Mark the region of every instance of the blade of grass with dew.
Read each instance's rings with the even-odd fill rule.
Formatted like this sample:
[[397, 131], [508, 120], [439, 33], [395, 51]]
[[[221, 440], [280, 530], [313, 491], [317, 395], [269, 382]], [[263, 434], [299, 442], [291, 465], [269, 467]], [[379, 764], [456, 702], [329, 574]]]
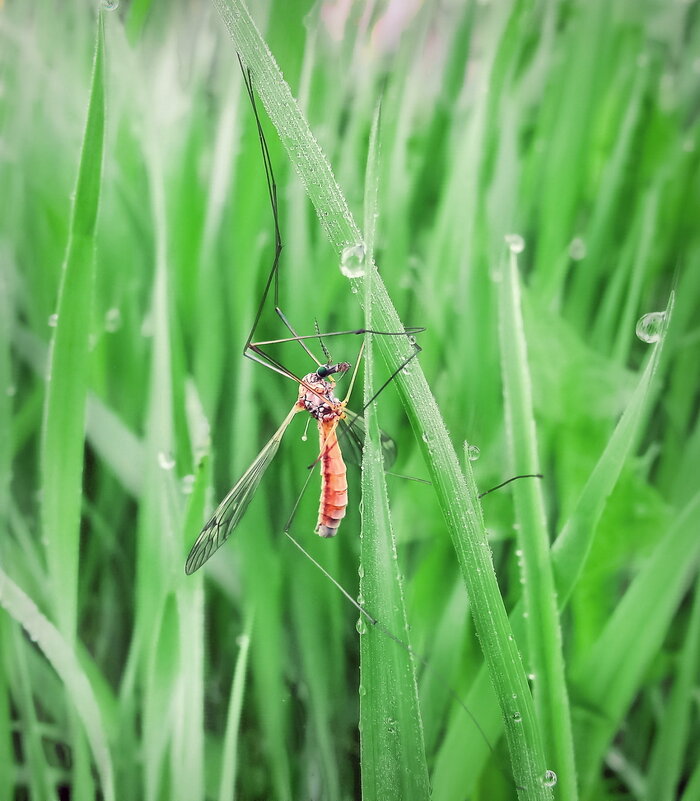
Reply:
[[[548, 799], [552, 797], [551, 788], [545, 785], [546, 765], [532, 698], [498, 587], [489, 546], [475, 506], [477, 497], [469, 493], [458, 459], [432, 394], [419, 365], [415, 364], [409, 373], [400, 373], [395, 380], [426, 463], [445, 518], [470, 596], [476, 629], [501, 705], [513, 767], [514, 780], [520, 799]], [[302, 115], [269, 50], [258, 32], [246, 7], [237, 0], [214, 0], [242, 59], [252, 69], [259, 95], [312, 200], [324, 230], [341, 259], [350, 252], [348, 248], [364, 247], [362, 237], [325, 157]], [[384, 331], [401, 331], [401, 323], [378, 274], [372, 284], [376, 324]], [[379, 342], [389, 368], [397, 369], [412, 353], [410, 345], [401, 338], [385, 337], [393, 342]], [[360, 286], [354, 278], [351, 285], [358, 291]]]
[[[362, 614], [358, 621], [360, 637], [360, 732], [362, 795], [363, 800], [399, 798], [409, 801], [429, 798], [430, 792], [413, 656], [379, 629], [369, 625]], [[360, 603], [370, 609], [382, 626], [401, 637], [407, 637], [408, 628], [396, 544], [389, 507], [376, 406], [371, 400], [374, 393], [373, 371], [374, 367], [373, 336], [365, 335], [364, 368], [364, 395], [366, 434], [362, 463], [362, 517], [360, 563]], [[366, 174], [365, 207], [366, 251], [365, 256], [365, 328], [373, 329], [372, 283], [375, 277], [373, 258], [377, 208], [380, 105], [373, 118]]]
[[71, 640], [66, 638], [41, 612], [32, 601], [11, 579], [0, 567], [0, 605], [24, 628], [31, 640], [37, 644], [60, 677], [68, 692], [68, 696], [82, 722], [100, 779], [101, 789], [106, 801], [114, 801], [115, 797], [113, 770], [109, 747], [100, 709], [89, 681], [76, 658]]
[[[627, 406], [582, 491], [572, 513], [552, 546], [552, 562], [556, 579], [557, 597], [560, 613], [565, 609], [580, 575], [585, 567], [588, 554], [607, 500], [616, 485], [623, 467], [642, 431], [652, 383], [659, 363], [666, 334], [665, 330], [656, 344]], [[473, 723], [457, 711], [453, 719], [438, 757], [432, 777], [435, 799], [449, 799], [454, 785], [471, 790], [489, 753], [480, 736], [474, 730]], [[490, 741], [495, 741], [500, 725], [496, 708], [488, 703], [491, 690], [483, 667], [466, 697], [466, 705], [473, 711]], [[523, 617], [523, 605], [519, 602], [510, 614], [513, 631], [518, 641], [526, 645], [527, 641]], [[465, 743], [469, 745], [473, 758], [471, 764], [459, 759], [459, 754]], [[672, 292], [666, 311], [667, 323], [671, 319], [674, 297]], [[537, 316], [534, 310], [528, 310], [529, 330]]]
[[101, 13], [98, 18], [92, 81], [85, 128], [57, 306], [55, 328], [50, 350], [41, 453], [42, 496], [41, 518], [46, 547], [50, 579], [53, 586], [55, 615], [61, 629], [70, 640], [74, 637], [77, 617], [80, 517], [86, 401], [88, 384], [88, 356], [95, 268], [95, 232], [100, 195], [104, 140], [105, 105], [104, 82], [104, 37]]
[[[182, 575], [176, 593], [178, 633], [178, 670], [173, 697], [173, 715], [170, 774], [174, 785], [169, 797], [174, 801], [203, 797], [205, 788], [204, 743], [204, 591], [202, 578], [192, 580]], [[193, 481], [182, 523], [182, 541], [189, 545], [189, 532], [197, 530], [205, 516], [205, 494], [211, 483], [210, 459], [203, 455]], [[196, 455], [206, 454], [209, 444], [209, 426], [203, 415], [194, 386], [188, 383], [185, 390], [189, 400], [187, 413], [192, 453]], [[174, 562], [179, 567], [182, 563], [183, 557]]]
[[229, 694], [228, 710], [223, 745], [222, 768], [219, 783], [219, 801], [234, 801], [236, 796], [236, 782], [238, 771], [240, 720], [245, 692], [245, 688], [251, 632], [254, 618], [254, 612], [249, 612], [245, 628], [238, 640], [239, 650]]
[[[42, 495], [41, 508], [41, 524], [52, 591], [54, 615], [59, 628], [70, 643], [75, 639], [78, 614], [78, 577], [85, 427], [85, 407], [88, 388], [89, 346], [95, 278], [95, 234], [101, 188], [105, 122], [104, 35], [101, 11], [98, 15], [92, 78], [74, 197], [70, 217], [67, 242], [55, 315], [55, 329], [50, 346], [40, 454]], [[75, 793], [95, 793], [84, 740], [71, 720], [72, 780]]]
[[552, 546], [552, 555], [560, 609], [565, 605], [585, 566], [597, 526], [608, 498], [618, 480], [624, 464], [641, 433], [650, 390], [663, 350], [663, 346], [672, 316], [676, 296], [672, 291], [666, 308], [664, 329], [660, 332], [659, 341], [655, 343], [648, 362], [627, 408], [620, 419], [603, 453], [580, 494], [573, 511]]
[[[555, 772], [562, 796], [573, 801], [578, 797], [570, 708], [566, 684], [561, 634], [542, 485], [539, 481], [524, 481], [513, 487], [518, 523], [518, 542], [522, 553], [523, 587], [528, 649], [528, 668], [537, 678], [534, 695], [536, 707], [542, 727], [549, 768]], [[513, 473], [540, 474], [540, 467], [525, 330], [522, 315], [520, 285], [516, 253], [510, 248], [508, 263], [504, 268], [499, 295], [499, 328], [506, 417], [506, 430], [510, 454], [510, 466]]]
[[658, 653], [674, 614], [700, 563], [700, 538], [696, 535], [700, 524], [700, 492], [694, 497], [680, 513], [669, 530], [633, 581], [595, 644], [571, 669], [572, 696], [588, 708], [600, 710], [600, 714], [588, 716], [577, 729], [577, 750], [584, 798], [588, 797], [607, 746], [622, 720], [625, 712], [634, 697], [654, 655]]
[[677, 789], [682, 782], [684, 755], [693, 751], [693, 738], [691, 731], [692, 698], [697, 677], [700, 673], [700, 583], [696, 576], [692, 609], [688, 621], [685, 641], [680, 655], [679, 668], [674, 684], [670, 691], [658, 736], [653, 743], [645, 795], [646, 801], [675, 801]]

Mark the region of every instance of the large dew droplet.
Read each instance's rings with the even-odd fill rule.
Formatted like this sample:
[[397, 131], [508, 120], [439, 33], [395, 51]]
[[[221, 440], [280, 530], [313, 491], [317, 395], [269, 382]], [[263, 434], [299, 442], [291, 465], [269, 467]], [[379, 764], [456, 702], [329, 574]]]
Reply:
[[340, 265], [341, 272], [348, 278], [358, 278], [364, 276], [365, 270], [365, 260], [366, 256], [364, 244], [360, 243], [343, 248]]
[[636, 326], [636, 334], [639, 339], [647, 343], [654, 343], [658, 342], [664, 329], [666, 318], [666, 312], [654, 312], [646, 314], [639, 319]]
[[544, 786], [548, 787], [552, 787], [556, 785], [558, 778], [556, 773], [552, 770], [547, 770], [544, 777], [543, 782]]
[[478, 460], [480, 456], [480, 450], [478, 446], [474, 445], [467, 445], [466, 450], [467, 457], [469, 461], [473, 462]]

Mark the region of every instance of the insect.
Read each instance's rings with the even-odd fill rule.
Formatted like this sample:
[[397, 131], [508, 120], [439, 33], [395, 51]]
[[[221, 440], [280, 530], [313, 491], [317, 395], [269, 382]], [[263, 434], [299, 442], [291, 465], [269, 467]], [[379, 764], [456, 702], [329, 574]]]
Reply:
[[[362, 351], [361, 347], [345, 400], [339, 400], [335, 394], [335, 375], [343, 375], [352, 368], [348, 362], [333, 363], [319, 331], [311, 335], [299, 335], [279, 306], [279, 265], [282, 248], [277, 200], [277, 189], [269, 153], [257, 110], [250, 72], [241, 63], [245, 84], [255, 116], [261, 147], [274, 223], [275, 253], [272, 267], [250, 332], [243, 350], [243, 355], [297, 382], [299, 386], [297, 399], [280, 426], [255, 459], [218, 506], [201, 531], [186, 560], [185, 571], [188, 575], [199, 569], [225, 542], [243, 517], [267, 469], [276, 455], [285, 432], [297, 413], [306, 411], [317, 421], [320, 449], [318, 456], [312, 467], [319, 462], [321, 475], [321, 494], [316, 533], [323, 538], [334, 537], [346, 512], [348, 502], [346, 468], [340, 445], [341, 438], [350, 446], [361, 450], [362, 417], [347, 409], [347, 401], [354, 384]], [[316, 369], [299, 379], [267, 350], [267, 346], [296, 341], [316, 364]], [[290, 337], [272, 340], [253, 341], [270, 291], [274, 285], [274, 310], [290, 333]], [[392, 380], [420, 350], [414, 336], [423, 328], [408, 328], [400, 332], [385, 332], [362, 329], [327, 333], [323, 337], [370, 334], [408, 337], [414, 352], [389, 378], [372, 397], [371, 403]], [[382, 433], [382, 444], [386, 465], [392, 464], [395, 454], [393, 441]], [[326, 361], [320, 362], [306, 343], [314, 338], [320, 342]], [[344, 425], [343, 436], [339, 437], [338, 427]]]

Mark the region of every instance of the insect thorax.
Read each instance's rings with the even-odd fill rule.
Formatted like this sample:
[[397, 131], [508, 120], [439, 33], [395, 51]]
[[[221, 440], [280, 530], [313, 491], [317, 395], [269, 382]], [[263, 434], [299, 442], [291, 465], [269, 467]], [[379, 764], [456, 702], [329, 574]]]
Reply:
[[303, 377], [299, 392], [298, 403], [316, 419], [327, 421], [342, 416], [343, 412], [342, 404], [337, 397], [333, 394], [334, 384], [315, 373], [310, 373]]

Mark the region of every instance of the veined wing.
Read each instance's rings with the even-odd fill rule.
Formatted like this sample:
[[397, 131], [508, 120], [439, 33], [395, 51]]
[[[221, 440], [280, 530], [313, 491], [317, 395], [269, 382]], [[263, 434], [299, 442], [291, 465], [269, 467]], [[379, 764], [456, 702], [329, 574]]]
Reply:
[[[360, 465], [362, 461], [362, 451], [366, 430], [364, 420], [362, 416], [346, 408], [345, 412], [346, 416], [339, 434], [341, 446], [349, 462]], [[384, 431], [380, 429], [380, 442], [383, 453], [384, 466], [385, 470], [390, 470], [396, 460], [397, 453], [396, 444], [392, 438]]]
[[261, 479], [277, 452], [284, 432], [299, 409], [295, 404], [281, 426], [264, 447], [258, 456], [225, 497], [200, 533], [187, 558], [185, 566], [185, 573], [190, 575], [200, 568], [221, 546], [228, 538], [244, 514], [257, 489]]

